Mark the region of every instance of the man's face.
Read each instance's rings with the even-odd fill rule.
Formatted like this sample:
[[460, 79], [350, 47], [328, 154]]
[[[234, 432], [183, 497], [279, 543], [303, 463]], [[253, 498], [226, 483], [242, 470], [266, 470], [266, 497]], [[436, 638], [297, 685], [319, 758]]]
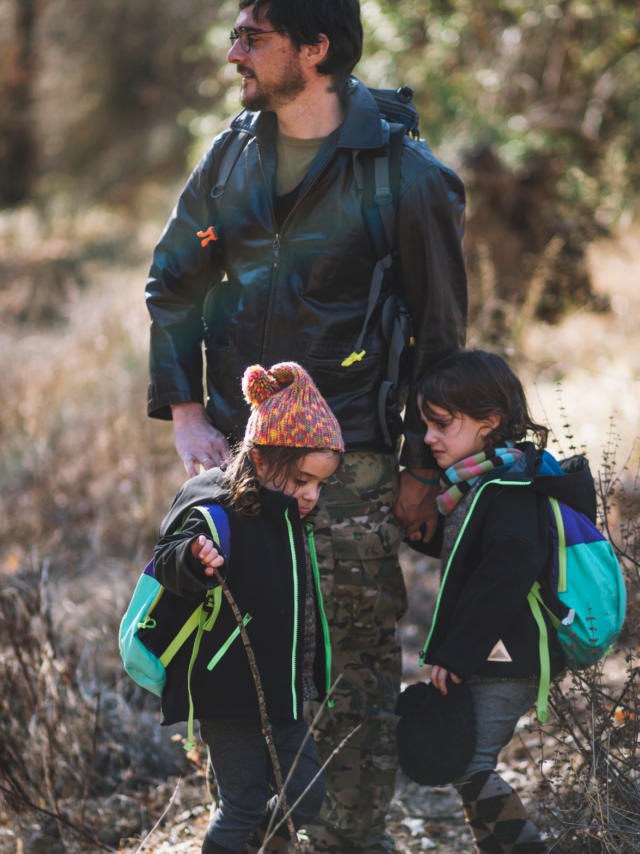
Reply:
[[245, 32], [249, 36], [250, 48], [248, 53], [240, 38], [235, 41], [227, 55], [228, 61], [236, 65], [238, 72], [242, 76], [241, 93], [241, 102], [244, 107], [251, 110], [276, 110], [292, 102], [306, 88], [306, 81], [299, 53], [288, 38], [273, 31], [272, 25], [264, 16], [257, 20], [253, 17], [253, 7], [249, 6], [241, 10], [236, 20], [235, 29], [240, 32]]

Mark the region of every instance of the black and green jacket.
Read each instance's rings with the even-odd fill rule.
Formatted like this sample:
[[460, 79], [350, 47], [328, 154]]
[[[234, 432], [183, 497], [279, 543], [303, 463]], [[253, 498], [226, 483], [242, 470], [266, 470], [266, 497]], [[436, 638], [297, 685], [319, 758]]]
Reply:
[[[524, 443], [525, 456], [508, 470], [500, 469], [486, 475], [477, 490], [451, 554], [442, 570], [442, 582], [430, 631], [421, 657], [423, 661], [441, 666], [463, 678], [473, 675], [517, 678], [538, 677], [540, 673], [539, 630], [527, 601], [527, 595], [533, 583], [538, 580], [546, 603], [561, 620], [568, 612], [553, 591], [549, 572], [555, 546], [547, 496], [551, 496], [595, 517], [595, 492], [591, 475], [583, 458], [575, 458], [576, 464], [565, 472], [548, 452], [537, 453], [532, 443]], [[545, 613], [548, 630], [551, 676], [557, 675], [565, 664], [556, 634]], [[487, 660], [499, 640], [512, 660]], [[427, 544], [421, 551], [437, 555], [438, 544]]]
[[[317, 621], [314, 679], [321, 698], [326, 694], [330, 669], [330, 647], [319, 584], [311, 524], [302, 525], [296, 500], [277, 492], [262, 489], [260, 496], [262, 511], [258, 516], [241, 515], [225, 505], [230, 527], [231, 555], [221, 570], [243, 616], [249, 615], [246, 625], [263, 685], [269, 717], [273, 720], [300, 719], [302, 714], [303, 623], [306, 583], [304, 538], [308, 539], [312, 560]], [[191, 553], [191, 543], [199, 534], [211, 535], [206, 522], [197, 512], [188, 517], [189, 509], [199, 504], [222, 502], [224, 497], [220, 471], [216, 469], [203, 473], [184, 484], [162, 524], [154, 555], [156, 577], [165, 587], [181, 596], [193, 598], [195, 607], [207, 589], [216, 583], [204, 573], [204, 567]], [[242, 640], [237, 636], [211, 671], [206, 667], [238, 625], [225, 600], [211, 632], [204, 633], [190, 680], [195, 719], [222, 716], [258, 716], [257, 693]], [[162, 697], [163, 723], [169, 724], [188, 719], [187, 673], [192, 645], [186, 644], [167, 667], [167, 681]]]

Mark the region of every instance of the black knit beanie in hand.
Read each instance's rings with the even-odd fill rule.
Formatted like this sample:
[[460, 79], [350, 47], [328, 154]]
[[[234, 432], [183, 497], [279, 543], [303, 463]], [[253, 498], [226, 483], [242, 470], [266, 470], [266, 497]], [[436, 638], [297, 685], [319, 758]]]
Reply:
[[467, 683], [454, 684], [449, 678], [447, 685], [447, 694], [443, 696], [433, 684], [422, 682], [410, 685], [399, 695], [394, 712], [401, 717], [397, 725], [396, 736], [400, 767], [409, 778], [423, 785], [433, 786], [444, 785], [461, 777], [472, 759], [475, 749], [475, 719], [472, 695]]

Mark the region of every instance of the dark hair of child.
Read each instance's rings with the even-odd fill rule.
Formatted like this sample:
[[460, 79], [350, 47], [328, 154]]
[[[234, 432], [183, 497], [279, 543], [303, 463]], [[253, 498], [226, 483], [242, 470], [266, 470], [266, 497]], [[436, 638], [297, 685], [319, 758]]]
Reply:
[[504, 445], [507, 441], [518, 442], [531, 433], [539, 450], [547, 444], [548, 428], [533, 421], [529, 413], [526, 397], [521, 383], [502, 357], [496, 354], [478, 350], [459, 350], [442, 359], [423, 377], [418, 386], [418, 398], [423, 415], [428, 419], [436, 418], [431, 406], [440, 407], [452, 415], [462, 414], [481, 421], [494, 414], [500, 415], [500, 424], [485, 436], [485, 449]]

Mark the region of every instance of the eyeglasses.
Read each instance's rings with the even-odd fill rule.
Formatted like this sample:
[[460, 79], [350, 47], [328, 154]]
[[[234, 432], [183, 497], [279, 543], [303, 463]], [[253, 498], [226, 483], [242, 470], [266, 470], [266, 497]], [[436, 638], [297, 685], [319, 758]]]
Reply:
[[258, 37], [277, 32], [276, 30], [262, 30], [249, 28], [241, 26], [230, 31], [229, 36], [232, 46], [233, 46], [239, 38], [242, 49], [245, 53], [249, 53], [253, 47]]

